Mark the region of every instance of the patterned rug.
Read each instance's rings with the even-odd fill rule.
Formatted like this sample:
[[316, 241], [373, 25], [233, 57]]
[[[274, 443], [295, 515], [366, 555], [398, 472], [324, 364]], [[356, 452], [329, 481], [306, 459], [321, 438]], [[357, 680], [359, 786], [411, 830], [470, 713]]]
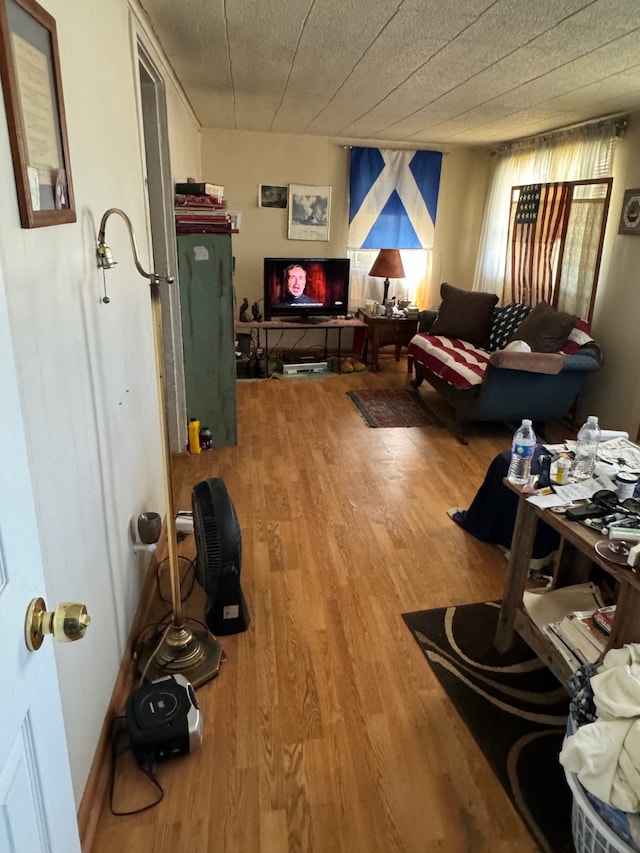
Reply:
[[503, 655], [496, 653], [493, 643], [500, 603], [489, 602], [403, 614], [403, 618], [417, 641], [438, 680], [476, 741], [540, 848], [548, 853], [567, 853], [574, 850], [571, 831], [571, 796], [558, 757], [565, 731], [569, 700], [565, 691], [551, 673], [517, 635], [511, 649]]
[[376, 390], [362, 389], [358, 391], [347, 391], [347, 395], [352, 401], [369, 427], [380, 428], [439, 426], [428, 411], [421, 405], [419, 393], [413, 390], [401, 389]]

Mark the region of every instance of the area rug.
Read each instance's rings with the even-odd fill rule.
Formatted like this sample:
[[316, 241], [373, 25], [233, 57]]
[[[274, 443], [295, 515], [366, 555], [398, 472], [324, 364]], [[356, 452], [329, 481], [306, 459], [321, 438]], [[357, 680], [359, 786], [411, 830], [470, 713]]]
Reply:
[[369, 427], [380, 428], [438, 426], [431, 415], [421, 404], [417, 392], [405, 389], [362, 389], [358, 391], [347, 391], [347, 395], [352, 401]]
[[496, 601], [403, 614], [403, 618], [420, 646], [435, 675], [488, 761], [491, 767], [541, 849], [549, 853], [569, 853], [574, 850], [571, 831], [571, 795], [558, 759], [566, 726], [569, 702], [566, 692], [552, 674], [517, 634], [511, 649], [503, 655], [498, 654], [493, 645], [500, 605]]

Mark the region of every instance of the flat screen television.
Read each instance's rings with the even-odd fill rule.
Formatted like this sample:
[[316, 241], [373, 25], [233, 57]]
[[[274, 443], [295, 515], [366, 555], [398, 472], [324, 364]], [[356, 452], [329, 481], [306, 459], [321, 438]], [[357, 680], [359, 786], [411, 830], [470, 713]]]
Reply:
[[350, 262], [345, 258], [264, 258], [264, 314], [266, 321], [275, 318], [289, 318], [293, 321], [319, 322], [323, 319], [345, 315], [348, 310]]

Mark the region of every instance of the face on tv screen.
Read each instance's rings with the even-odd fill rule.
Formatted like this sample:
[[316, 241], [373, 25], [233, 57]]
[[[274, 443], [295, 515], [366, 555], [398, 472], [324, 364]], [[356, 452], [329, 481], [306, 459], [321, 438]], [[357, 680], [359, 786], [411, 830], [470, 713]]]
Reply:
[[348, 309], [349, 271], [350, 259], [314, 259], [264, 258], [264, 302], [266, 318], [303, 313], [329, 315], [344, 315]]

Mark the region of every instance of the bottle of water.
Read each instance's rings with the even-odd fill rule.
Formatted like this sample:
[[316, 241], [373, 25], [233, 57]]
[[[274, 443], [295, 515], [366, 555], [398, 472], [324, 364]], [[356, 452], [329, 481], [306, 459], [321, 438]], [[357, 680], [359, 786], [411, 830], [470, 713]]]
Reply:
[[517, 485], [525, 485], [529, 480], [530, 476], [531, 464], [535, 449], [536, 443], [536, 437], [532, 425], [532, 421], [528, 419], [523, 419], [521, 425], [514, 435], [512, 445], [512, 454], [507, 477], [510, 482]]
[[601, 434], [597, 416], [589, 416], [586, 422], [581, 428], [578, 434], [574, 460], [572, 465], [571, 474], [572, 478], [577, 481], [587, 479], [592, 476], [597, 459], [597, 452]]

